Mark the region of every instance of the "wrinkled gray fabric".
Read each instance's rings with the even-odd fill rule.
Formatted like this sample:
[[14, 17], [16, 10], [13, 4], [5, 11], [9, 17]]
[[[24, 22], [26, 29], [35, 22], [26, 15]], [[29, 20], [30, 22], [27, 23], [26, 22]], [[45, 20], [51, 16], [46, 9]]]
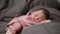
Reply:
[[[20, 15], [26, 14], [30, 9], [32, 9], [32, 8], [40, 5], [40, 6], [48, 6], [48, 7], [53, 7], [51, 8], [52, 10], [49, 9], [48, 8], [45, 8], [47, 9], [50, 10], [51, 13], [50, 16], [52, 16], [51, 18], [53, 18], [54, 19], [54, 21], [56, 20], [56, 21], [60, 21], [60, 16], [59, 16], [60, 15], [60, 11], [53, 9], [52, 8], [56, 8], [56, 9], [60, 7], [60, 5], [57, 2], [56, 0], [35, 0], [33, 1], [29, 4], [30, 0], [28, 0], [28, 4], [29, 4], [29, 6], [27, 5], [26, 0], [0, 0], [0, 20], [4, 19], [3, 20], [10, 21], [11, 19], [15, 17], [20, 16]], [[5, 33], [5, 26], [8, 22], [0, 21], [1, 24], [0, 24], [0, 34], [4, 34]], [[27, 9], [29, 10], [27, 11]], [[54, 12], [54, 11], [56, 11]], [[48, 1], [48, 2], [47, 2]], [[26, 5], [27, 5], [27, 6]], [[59, 6], [58, 5], [59, 5]], [[28, 6], [28, 7], [27, 6]]]
[[1, 15], [0, 19], [1, 18], [6, 18], [6, 17], [10, 18], [17, 17], [20, 12], [22, 11], [25, 6], [26, 2], [25, 0], [9, 0], [8, 5], [8, 7], [6, 9], [2, 10]]
[[1, 21], [0, 22], [0, 34], [5, 34], [6, 32], [6, 24], [9, 22]]
[[56, 1], [58, 0], [35, 0], [31, 3], [30, 7], [31, 5], [31, 7], [39, 5], [42, 6], [40, 5], [45, 6], [46, 6], [57, 9], [59, 5], [60, 4]]
[[[16, 17], [23, 15], [24, 15], [31, 9], [36, 6], [40, 6], [38, 5], [42, 6], [46, 6], [50, 7], [55, 8], [57, 9], [59, 4], [58, 3], [56, 0], [31, 0], [33, 1], [29, 0], [0, 0], [0, 20], [3, 20], [1, 19], [6, 20], [6, 18], [8, 22], [9, 21], [13, 18]], [[31, 2], [30, 3], [30, 1], [31, 1]]]
[[46, 22], [48, 23], [39, 24], [31, 26], [25, 29], [24, 28], [21, 34], [60, 34], [60, 22]]

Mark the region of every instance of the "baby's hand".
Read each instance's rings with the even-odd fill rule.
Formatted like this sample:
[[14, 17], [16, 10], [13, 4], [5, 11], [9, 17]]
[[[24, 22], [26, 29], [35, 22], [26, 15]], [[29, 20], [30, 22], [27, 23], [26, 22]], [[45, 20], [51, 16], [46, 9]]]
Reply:
[[7, 34], [14, 34], [16, 33], [9, 28], [6, 33]]

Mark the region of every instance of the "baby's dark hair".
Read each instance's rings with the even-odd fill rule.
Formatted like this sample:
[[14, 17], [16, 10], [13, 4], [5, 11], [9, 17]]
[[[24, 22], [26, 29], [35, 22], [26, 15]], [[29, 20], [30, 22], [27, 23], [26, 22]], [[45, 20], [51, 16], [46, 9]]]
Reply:
[[30, 12], [34, 12], [40, 10], [44, 10], [44, 14], [45, 14], [47, 19], [51, 19], [49, 17], [49, 11], [47, 9], [43, 8], [33, 8], [35, 9], [31, 9]]

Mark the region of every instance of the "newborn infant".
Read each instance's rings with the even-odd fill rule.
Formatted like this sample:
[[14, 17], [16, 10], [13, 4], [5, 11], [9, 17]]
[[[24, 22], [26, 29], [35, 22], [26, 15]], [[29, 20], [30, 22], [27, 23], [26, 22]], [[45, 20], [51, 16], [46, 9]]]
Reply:
[[47, 17], [48, 11], [46, 9], [42, 8], [38, 9], [40, 10], [30, 11], [25, 15], [18, 17], [12, 19], [7, 25], [7, 30], [6, 34], [17, 34], [21, 33], [21, 31], [25, 28], [30, 26], [33, 25], [40, 23], [45, 23], [45, 21], [48, 21], [48, 15]]

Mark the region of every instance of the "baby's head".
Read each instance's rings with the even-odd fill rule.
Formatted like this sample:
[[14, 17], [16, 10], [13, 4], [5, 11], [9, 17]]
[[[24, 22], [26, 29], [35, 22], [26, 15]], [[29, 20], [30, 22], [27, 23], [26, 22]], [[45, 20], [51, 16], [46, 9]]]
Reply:
[[44, 9], [45, 8], [41, 8], [39, 9], [35, 9], [28, 12], [28, 16], [34, 21], [37, 22], [41, 22], [41, 21], [49, 19], [49, 14], [48, 10]]

